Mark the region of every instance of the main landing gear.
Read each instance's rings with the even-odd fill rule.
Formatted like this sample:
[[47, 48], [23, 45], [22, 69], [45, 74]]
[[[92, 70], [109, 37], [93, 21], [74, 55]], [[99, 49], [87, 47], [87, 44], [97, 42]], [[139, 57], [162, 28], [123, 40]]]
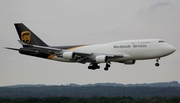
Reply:
[[159, 67], [157, 66], [161, 65], [159, 63], [160, 58], [159, 57], [156, 61], [158, 62], [154, 64], [156, 65], [155, 66]]
[[100, 66], [96, 63], [92, 63], [88, 66], [88, 70], [89, 69], [95, 70], [100, 68]]
[[[89, 69], [95, 70], [100, 68], [100, 66], [96, 63], [92, 63], [88, 66], [88, 70]], [[107, 62], [105, 67], [104, 70], [107, 71], [108, 70], [110, 66], [110, 62]]]
[[105, 67], [104, 70], [107, 71], [108, 70], [110, 66], [110, 62], [107, 62]]

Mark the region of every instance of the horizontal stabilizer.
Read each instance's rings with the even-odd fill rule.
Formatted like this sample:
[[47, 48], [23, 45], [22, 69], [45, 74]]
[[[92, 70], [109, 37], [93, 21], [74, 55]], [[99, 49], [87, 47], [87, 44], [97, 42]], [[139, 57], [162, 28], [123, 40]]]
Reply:
[[15, 48], [3, 47], [6, 49], [14, 50], [18, 51], [20, 50]]

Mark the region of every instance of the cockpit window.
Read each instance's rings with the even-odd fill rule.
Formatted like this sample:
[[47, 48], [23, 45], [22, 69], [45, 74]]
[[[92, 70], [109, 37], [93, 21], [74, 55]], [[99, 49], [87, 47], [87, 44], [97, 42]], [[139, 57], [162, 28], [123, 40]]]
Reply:
[[161, 41], [158, 42], [160, 43], [165, 42], [161, 40]]

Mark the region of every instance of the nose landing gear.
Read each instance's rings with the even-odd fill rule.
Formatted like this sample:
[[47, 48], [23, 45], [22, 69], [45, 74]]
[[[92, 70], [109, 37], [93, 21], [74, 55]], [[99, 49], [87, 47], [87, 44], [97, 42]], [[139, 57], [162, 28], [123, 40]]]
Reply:
[[106, 72], [109, 68], [111, 63], [109, 62], [107, 62], [105, 67], [104, 69]]
[[160, 58], [159, 57], [156, 61], [158, 62], [154, 64], [156, 65], [154, 66], [158, 67], [160, 65], [159, 62]]

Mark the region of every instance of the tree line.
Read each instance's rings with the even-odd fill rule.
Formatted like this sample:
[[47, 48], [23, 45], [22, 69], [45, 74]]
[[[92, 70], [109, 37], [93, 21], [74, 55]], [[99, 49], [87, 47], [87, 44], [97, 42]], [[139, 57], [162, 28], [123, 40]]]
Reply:
[[176, 97], [170, 98], [154, 97], [148, 98], [133, 98], [129, 96], [128, 97], [124, 96], [122, 97], [98, 97], [82, 98], [65, 97], [54, 97], [38, 98], [14, 98], [16, 99], [8, 98], [0, 98], [0, 103], [180, 103], [180, 98]]
[[150, 98], [155, 96], [160, 97], [169, 97], [167, 98], [176, 97], [180, 97], [180, 87], [122, 87], [104, 86], [93, 86], [87, 87], [79, 86], [81, 87], [73, 86], [43, 86], [41, 87], [22, 87], [14, 88], [0, 87], [0, 97], [7, 98], [25, 98], [29, 97], [33, 98], [37, 98], [56, 97], [61, 97], [61, 96], [77, 98], [82, 98], [80, 97], [87, 98], [96, 96], [99, 97], [116, 97], [129, 96], [135, 98]]

